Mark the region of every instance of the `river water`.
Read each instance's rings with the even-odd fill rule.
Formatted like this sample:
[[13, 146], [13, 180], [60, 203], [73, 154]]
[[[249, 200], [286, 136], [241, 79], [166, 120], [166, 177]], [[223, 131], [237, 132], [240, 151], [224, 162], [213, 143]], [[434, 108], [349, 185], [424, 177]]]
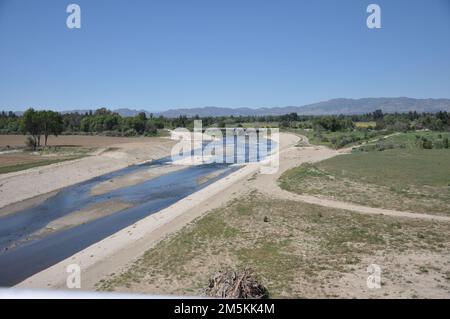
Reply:
[[[63, 260], [91, 245], [138, 221], [175, 203], [185, 197], [228, 175], [242, 166], [230, 164], [213, 164], [190, 166], [184, 169], [169, 173], [141, 183], [136, 185], [120, 188], [101, 195], [91, 195], [91, 189], [98, 184], [121, 176], [170, 164], [171, 158], [165, 158], [151, 163], [131, 166], [118, 171], [100, 176], [92, 179], [63, 189], [39, 204], [15, 213], [0, 218], [0, 286], [12, 286], [22, 281], [30, 276]], [[83, 224], [47, 234], [43, 233], [36, 234], [52, 221], [70, 214], [75, 214], [81, 209], [107, 201], [118, 201], [132, 204], [132, 207], [89, 221]], [[246, 151], [241, 154], [248, 161], [249, 148], [247, 144]], [[235, 156], [234, 163], [241, 163], [242, 159]], [[262, 159], [268, 154], [264, 153], [256, 159]], [[254, 145], [250, 147], [259, 147], [259, 145]], [[203, 178], [204, 182], [198, 183]], [[269, 142], [269, 151], [271, 146]]]

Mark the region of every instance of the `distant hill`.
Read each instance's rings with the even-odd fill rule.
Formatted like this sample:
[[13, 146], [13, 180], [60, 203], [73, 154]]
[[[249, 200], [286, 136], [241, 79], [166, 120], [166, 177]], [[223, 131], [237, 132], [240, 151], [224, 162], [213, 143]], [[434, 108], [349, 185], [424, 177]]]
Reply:
[[351, 99], [336, 99], [303, 106], [299, 108], [299, 113], [315, 115], [320, 114], [361, 114], [375, 111], [376, 109], [380, 109], [385, 113], [402, 113], [411, 111], [424, 112], [429, 112], [434, 113], [440, 111], [450, 111], [450, 99], [416, 99], [404, 97], [397, 98], [373, 98]]
[[[434, 113], [440, 111], [445, 111], [450, 112], [450, 99], [418, 99], [402, 97], [396, 98], [371, 98], [351, 99], [343, 98], [335, 99], [302, 106], [268, 107], [254, 108], [242, 107], [238, 108], [216, 107], [212, 106], [192, 108], [187, 108], [171, 109], [166, 111], [153, 113], [154, 117], [162, 115], [171, 118], [178, 117], [182, 115], [193, 117], [197, 115], [201, 117], [214, 116], [244, 116], [281, 115], [294, 112], [303, 115], [318, 115], [359, 114], [370, 113], [380, 108], [384, 113], [402, 113], [412, 111]], [[144, 112], [148, 115], [152, 112], [141, 110], [136, 110], [125, 108], [112, 110], [125, 117], [134, 116], [140, 112]], [[81, 113], [89, 112], [89, 110], [84, 109], [82, 110], [62, 111], [63, 114], [76, 112]], [[16, 112], [17, 115], [23, 112]]]
[[148, 116], [150, 113], [150, 112], [143, 110], [135, 110], [124, 108], [120, 108], [113, 111], [119, 114], [124, 117], [128, 117], [135, 116], [142, 112], [146, 113]]
[[353, 114], [362, 114], [372, 112], [380, 108], [385, 113], [391, 113], [398, 112], [400, 113], [412, 111], [434, 113], [440, 111], [450, 111], [450, 99], [417, 99], [402, 97], [397, 98], [373, 98], [351, 99], [340, 98], [302, 106], [294, 106], [263, 108], [236, 108], [214, 107], [191, 108], [175, 109], [159, 113], [155, 113], [155, 115], [162, 115], [166, 117], [177, 117], [181, 115], [192, 117], [196, 115], [202, 116], [217, 116], [276, 115], [281, 115], [295, 112], [301, 115], [322, 115]]

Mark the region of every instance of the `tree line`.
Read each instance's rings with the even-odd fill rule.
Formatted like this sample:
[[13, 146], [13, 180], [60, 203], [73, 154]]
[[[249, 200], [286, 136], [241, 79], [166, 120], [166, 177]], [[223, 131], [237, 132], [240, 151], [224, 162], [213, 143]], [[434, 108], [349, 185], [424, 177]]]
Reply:
[[29, 143], [37, 147], [41, 146], [41, 136], [43, 136], [45, 146], [49, 135], [70, 134], [99, 134], [111, 136], [156, 136], [163, 129], [173, 129], [179, 127], [192, 128], [194, 120], [201, 119], [204, 127], [214, 127], [241, 126], [245, 123], [265, 123], [269, 126], [276, 125], [282, 128], [292, 128], [311, 129], [335, 132], [340, 131], [350, 131], [355, 130], [355, 123], [362, 122], [368, 122], [373, 123], [365, 129], [374, 130], [404, 131], [426, 129], [434, 131], [450, 131], [450, 114], [446, 112], [430, 113], [420, 113], [414, 112], [385, 114], [380, 110], [370, 113], [358, 115], [342, 115], [310, 116], [293, 113], [283, 115], [249, 116], [191, 117], [181, 116], [176, 118], [156, 117], [152, 114], [140, 113], [135, 116], [127, 117], [122, 116], [105, 108], [102, 108], [84, 113], [71, 113], [63, 114], [49, 110], [35, 110], [31, 108], [19, 116], [12, 112], [0, 112], [0, 134], [28, 134], [30, 138]]

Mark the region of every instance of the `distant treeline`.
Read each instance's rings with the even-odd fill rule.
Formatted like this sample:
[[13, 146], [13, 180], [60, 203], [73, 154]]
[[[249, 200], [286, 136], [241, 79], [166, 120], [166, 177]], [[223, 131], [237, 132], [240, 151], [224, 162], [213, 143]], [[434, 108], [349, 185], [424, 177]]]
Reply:
[[384, 114], [380, 109], [374, 112], [362, 115], [314, 116], [300, 116], [295, 113], [279, 117], [279, 124], [280, 128], [297, 128], [322, 130], [334, 132], [351, 130], [355, 129], [358, 123], [364, 123], [364, 126], [358, 126], [365, 129], [380, 130], [398, 131], [419, 130], [426, 129], [434, 131], [450, 131], [450, 113], [445, 112], [431, 113], [420, 113], [414, 112], [402, 113]]
[[304, 116], [294, 113], [278, 116], [258, 116], [196, 117], [190, 118], [183, 116], [176, 118], [155, 117], [151, 114], [148, 116], [143, 112], [133, 117], [124, 117], [105, 108], [101, 108], [93, 112], [60, 114], [52, 111], [36, 111], [32, 109], [27, 110], [22, 116], [18, 116], [12, 112], [0, 112], [0, 134], [28, 134], [36, 137], [36, 141], [39, 145], [40, 135], [48, 136], [50, 134], [99, 134], [111, 136], [137, 136], [141, 135], [156, 136], [161, 129], [171, 129], [179, 127], [193, 128], [193, 120], [201, 119], [204, 127], [245, 126], [254, 123], [261, 127], [268, 126], [277, 126], [281, 128], [294, 128], [323, 130], [332, 132], [339, 131], [354, 130], [358, 122], [369, 123], [363, 128], [370, 130], [380, 130], [403, 131], [423, 129], [428, 129], [434, 131], [450, 131], [450, 114], [446, 112], [430, 113], [421, 113], [413, 112], [405, 113], [385, 114], [380, 110], [371, 113], [360, 115], [316, 116]]

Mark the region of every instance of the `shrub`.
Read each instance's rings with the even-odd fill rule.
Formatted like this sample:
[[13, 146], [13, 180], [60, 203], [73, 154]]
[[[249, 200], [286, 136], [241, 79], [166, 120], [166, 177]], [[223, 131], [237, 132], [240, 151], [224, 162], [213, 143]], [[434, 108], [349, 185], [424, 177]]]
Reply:
[[25, 142], [25, 144], [27, 148], [35, 150], [37, 146], [37, 143], [35, 139], [31, 136], [27, 136]]
[[432, 141], [423, 136], [421, 138], [417, 138], [417, 135], [416, 137], [416, 144], [419, 148], [428, 149], [432, 149], [433, 147], [433, 145]]
[[438, 140], [434, 142], [432, 147], [437, 149], [441, 149], [444, 148], [444, 145], [442, 141], [440, 140]]
[[137, 136], [138, 134], [138, 132], [134, 129], [130, 129], [126, 130], [123, 134], [123, 136], [128, 137]]
[[426, 149], [432, 149], [433, 147], [433, 143], [429, 140], [425, 140], [423, 143], [423, 148]]

